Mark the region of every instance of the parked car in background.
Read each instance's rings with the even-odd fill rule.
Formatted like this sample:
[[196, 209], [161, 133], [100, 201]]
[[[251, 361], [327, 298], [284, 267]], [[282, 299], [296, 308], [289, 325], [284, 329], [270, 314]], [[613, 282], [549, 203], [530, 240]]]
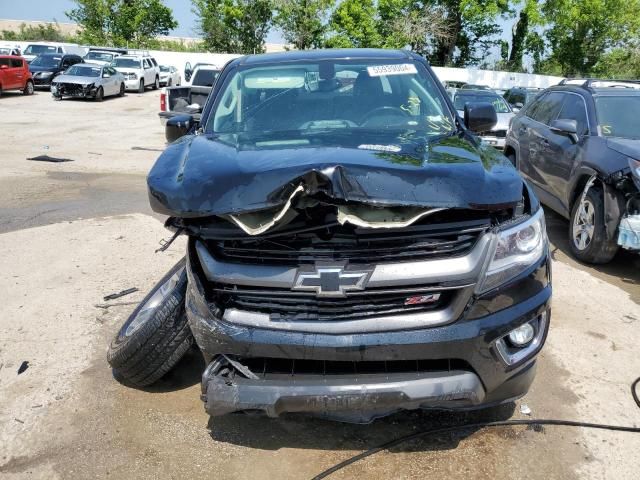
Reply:
[[176, 67], [163, 65], [160, 65], [160, 86], [177, 86], [181, 85], [181, 77]]
[[[580, 260], [591, 263], [606, 263], [612, 259], [620, 246], [640, 252], [640, 124], [640, 91], [634, 88], [613, 88], [608, 81], [582, 80], [581, 84], [551, 87], [540, 94], [515, 116], [507, 137], [505, 153], [530, 183], [543, 203], [570, 220], [568, 233], [571, 252]], [[635, 232], [628, 224], [637, 224]]]
[[507, 90], [503, 95], [505, 99], [510, 105], [515, 112], [527, 105], [530, 102], [543, 90], [542, 88], [528, 87], [514, 87]]
[[161, 124], [165, 124], [168, 119], [181, 114], [188, 113], [198, 118], [217, 79], [220, 73], [220, 68], [211, 65], [199, 64], [194, 70], [190, 86], [170, 87], [166, 88], [161, 94], [160, 101], [160, 111], [159, 115]]
[[19, 47], [1, 46], [0, 47], [0, 55], [21, 56], [21, 52]]
[[467, 103], [480, 103], [478, 102], [490, 103], [495, 109], [497, 116], [497, 122], [490, 131], [478, 133], [482, 139], [492, 146], [499, 149], [503, 149], [505, 145], [505, 140], [510, 121], [515, 115], [503, 97], [489, 90], [471, 90], [462, 88], [456, 92], [453, 99], [454, 105], [460, 116], [464, 118], [464, 108]]
[[128, 54], [117, 57], [112, 64], [115, 69], [124, 75], [126, 81], [125, 84], [127, 90], [134, 90], [142, 94], [149, 85], [154, 89], [160, 88], [160, 70], [157, 62], [154, 57], [147, 54], [138, 54], [130, 55]]
[[0, 97], [4, 91], [11, 90], [20, 90], [26, 95], [31, 95], [34, 91], [34, 86], [31, 73], [29, 70], [27, 62], [24, 58], [11, 55], [0, 55]]
[[38, 56], [42, 54], [73, 54], [83, 57], [86, 53], [86, 48], [73, 44], [68, 44], [48, 42], [41, 42], [37, 43], [28, 44], [23, 53], [23, 55], [29, 64]]
[[91, 48], [88, 53], [84, 57], [84, 61], [88, 63], [92, 63], [102, 65], [110, 65], [114, 62], [115, 58], [127, 52], [126, 50], [121, 53], [117, 51], [108, 50], [104, 50]]
[[196, 69], [202, 66], [212, 66], [212, 64], [204, 62], [198, 62], [193, 66], [192, 67], [190, 62], [186, 62], [184, 69], [185, 81], [188, 85], [189, 83], [190, 85], [191, 79]]
[[460, 89], [471, 90], [487, 90], [492, 91], [492, 90], [489, 86], [481, 84], [473, 84], [467, 83], [460, 87]]
[[75, 97], [95, 99], [97, 101], [102, 101], [104, 97], [116, 95], [125, 96], [125, 79], [123, 75], [112, 67], [88, 63], [79, 63], [69, 68], [64, 74], [57, 77], [51, 85], [51, 90], [52, 94], [55, 99], [61, 99], [64, 97]]
[[54, 53], [56, 54], [43, 54], [38, 56], [28, 65], [33, 77], [34, 84], [36, 88], [49, 88], [53, 79], [73, 65], [84, 62], [81, 56], [72, 54], [68, 55]]

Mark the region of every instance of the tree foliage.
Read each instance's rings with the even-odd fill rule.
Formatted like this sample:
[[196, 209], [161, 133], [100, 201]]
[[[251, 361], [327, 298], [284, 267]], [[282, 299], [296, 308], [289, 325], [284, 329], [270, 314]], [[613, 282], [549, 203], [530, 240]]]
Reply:
[[377, 17], [376, 6], [374, 0], [342, 0], [332, 14], [328, 27], [330, 35], [324, 45], [335, 48], [378, 48], [383, 46], [382, 38], [378, 30], [379, 23]]
[[76, 8], [66, 12], [67, 17], [79, 24], [82, 28], [81, 37], [85, 42], [90, 43], [113, 45], [125, 45], [133, 42], [143, 47], [150, 40], [159, 35], [166, 35], [178, 25], [173, 16], [172, 10], [164, 5], [161, 0], [75, 0]]
[[274, 0], [276, 14], [275, 23], [281, 30], [286, 42], [301, 50], [312, 48], [321, 48], [325, 42], [325, 35], [328, 28], [327, 21], [336, 0]]
[[4, 30], [0, 31], [0, 37], [2, 40], [13, 41], [39, 41], [62, 42], [73, 42], [77, 41], [76, 36], [64, 34], [57, 23], [51, 23], [35, 25], [28, 25], [23, 22], [20, 26], [18, 31]]
[[236, 53], [246, 54], [251, 53], [262, 53], [265, 49], [265, 40], [272, 23], [272, 6], [270, 0], [193, 0], [194, 13], [198, 16], [199, 30], [203, 38], [203, 43], [208, 50], [217, 52]]
[[640, 28], [640, 0], [546, 0], [542, 8], [543, 15], [548, 25], [546, 31], [547, 45], [551, 54], [540, 64], [550, 70], [557, 69], [563, 76], [589, 75], [603, 55], [611, 49], [628, 45], [629, 40], [637, 38]]

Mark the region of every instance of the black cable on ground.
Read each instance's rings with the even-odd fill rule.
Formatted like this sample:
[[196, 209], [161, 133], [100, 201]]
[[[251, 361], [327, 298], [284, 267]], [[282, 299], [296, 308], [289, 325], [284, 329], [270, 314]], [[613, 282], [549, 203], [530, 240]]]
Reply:
[[[377, 453], [391, 448], [403, 443], [430, 435], [470, 429], [491, 428], [491, 427], [524, 425], [529, 426], [565, 426], [625, 432], [630, 433], [640, 433], [640, 427], [633, 427], [582, 422], [565, 420], [549, 419], [527, 419], [525, 420], [512, 420], [488, 422], [481, 422], [477, 423], [453, 426], [431, 430], [422, 431], [403, 436], [365, 451], [333, 466], [313, 478], [313, 480], [318, 480], [323, 479], [336, 472], [354, 463]], [[640, 381], [640, 376], [631, 384], [631, 394], [636, 404], [640, 409], [640, 400], [636, 388]]]

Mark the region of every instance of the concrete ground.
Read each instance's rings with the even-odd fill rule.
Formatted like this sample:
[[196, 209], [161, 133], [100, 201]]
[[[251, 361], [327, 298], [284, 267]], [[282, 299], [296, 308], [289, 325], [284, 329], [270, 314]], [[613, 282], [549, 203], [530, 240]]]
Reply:
[[[632, 401], [628, 385], [640, 374], [637, 344], [640, 340], [640, 257], [621, 252], [609, 266], [595, 267], [581, 265], [569, 257], [566, 239], [567, 222], [551, 212], [547, 216], [554, 257], [554, 295], [551, 331], [538, 365], [538, 375], [530, 393], [514, 405], [471, 414], [400, 413], [362, 427], [297, 417], [276, 420], [240, 415], [208, 419], [199, 398], [199, 375], [204, 365], [196, 353], [190, 354], [159, 384], [146, 390], [127, 389], [113, 379], [104, 355], [110, 339], [143, 295], [181, 256], [184, 243], [178, 242], [165, 253], [153, 253], [160, 239], [167, 236], [160, 219], [149, 212], [144, 177], [164, 145], [163, 131], [157, 119], [158, 93], [151, 91], [97, 103], [71, 100], [55, 102], [43, 91], [31, 97], [6, 93], [0, 100], [0, 306], [0, 478], [161, 478], [288, 479], [309, 478], [337, 462], [393, 438], [425, 428], [473, 421], [516, 418], [557, 418], [640, 426], [640, 412]], [[514, 427], [449, 434], [403, 444], [342, 470], [331, 478], [503, 478], [508, 479], [637, 478], [640, 467], [640, 435], [548, 427], [540, 431]], [[104, 295], [133, 286], [141, 291], [117, 300], [111, 308], [98, 308]], [[26, 160], [39, 154], [74, 160], [66, 163], [48, 163]], [[532, 409], [531, 417], [521, 414], [523, 404]], [[18, 368], [27, 360], [28, 368], [18, 376]]]

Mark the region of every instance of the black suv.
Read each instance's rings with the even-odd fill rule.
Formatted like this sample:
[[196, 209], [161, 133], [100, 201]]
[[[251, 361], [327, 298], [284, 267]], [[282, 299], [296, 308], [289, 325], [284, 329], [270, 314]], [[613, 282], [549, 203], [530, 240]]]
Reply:
[[[639, 248], [637, 240], [629, 243], [627, 233], [637, 239], [640, 231], [627, 231], [636, 223], [627, 220], [636, 217], [639, 211], [640, 161], [640, 91], [628, 85], [597, 80], [580, 80], [547, 89], [514, 118], [507, 136], [505, 153], [530, 183], [543, 203], [570, 220], [569, 233], [569, 244], [574, 256], [583, 261], [593, 263], [606, 263], [613, 258], [620, 244], [631, 249]], [[624, 218], [626, 226], [622, 236], [617, 228]]]
[[[288, 412], [309, 412], [346, 421], [365, 422], [403, 408], [479, 408], [513, 400], [526, 393], [535, 375], [535, 360], [548, 332], [551, 291], [549, 255], [543, 213], [535, 196], [503, 154], [480, 142], [472, 131], [489, 131], [497, 120], [492, 104], [466, 104], [463, 122], [424, 58], [407, 51], [347, 50], [302, 51], [241, 57], [225, 65], [197, 123], [189, 116], [174, 117], [167, 122], [168, 139], [175, 140], [159, 158], [147, 178], [152, 209], [169, 217], [167, 226], [189, 236], [185, 267], [178, 265], [156, 292], [171, 291], [170, 282], [185, 290], [188, 324], [208, 364], [203, 376], [202, 396], [209, 414], [220, 415], [236, 411], [262, 411], [273, 417]], [[149, 366], [168, 364], [154, 353], [148, 364], [130, 351], [131, 366], [120, 353], [129, 336], [132, 351], [144, 344], [133, 336], [146, 332], [135, 312], [114, 341], [111, 364], [139, 384], [158, 377]], [[180, 358], [172, 350], [182, 342], [153, 340], [170, 359]], [[150, 318], [146, 305], [137, 310]], [[150, 294], [155, 306], [164, 304]]]
[[49, 88], [54, 78], [65, 71], [71, 66], [84, 61], [80, 55], [55, 53], [42, 54], [35, 58], [29, 65], [29, 70], [31, 71], [35, 87], [38, 88]]

